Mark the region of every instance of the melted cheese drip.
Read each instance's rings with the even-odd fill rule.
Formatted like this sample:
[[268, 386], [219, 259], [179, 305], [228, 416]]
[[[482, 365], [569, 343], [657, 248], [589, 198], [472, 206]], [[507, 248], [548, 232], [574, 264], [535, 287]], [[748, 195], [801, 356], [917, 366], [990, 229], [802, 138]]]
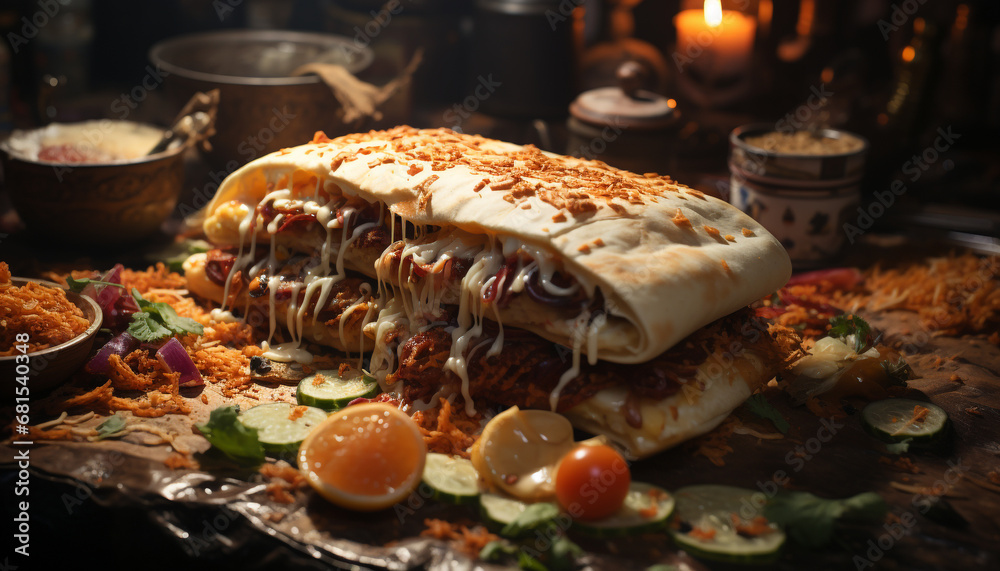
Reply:
[[300, 347], [298, 342], [290, 342], [271, 346], [268, 341], [263, 341], [261, 347], [264, 351], [263, 356], [269, 359], [282, 362], [297, 362], [305, 364], [311, 363], [313, 359], [313, 355], [306, 350]]
[[[444, 369], [459, 377], [467, 414], [476, 414], [470, 391], [467, 356], [483, 348], [488, 340], [469, 350], [470, 342], [483, 334], [483, 320], [488, 304], [500, 331], [485, 354], [492, 357], [503, 351], [504, 333], [498, 306], [482, 302], [484, 294], [493, 284], [500, 293], [507, 287], [514, 293], [523, 293], [527, 276], [536, 270], [538, 282], [547, 293], [557, 296], [573, 295], [583, 286], [592, 294], [595, 286], [578, 282], [564, 288], [551, 282], [558, 268], [553, 256], [543, 248], [527, 244], [514, 237], [501, 240], [453, 229], [432, 240], [424, 238], [430, 229], [414, 224], [411, 238], [406, 238], [408, 221], [401, 219], [401, 256], [396, 278], [397, 287], [389, 286], [382, 263], [376, 265], [378, 314], [372, 321], [375, 306], [370, 288], [341, 314], [338, 333], [343, 340], [345, 321], [362, 303], [369, 302], [361, 325], [375, 340], [369, 367], [383, 390], [390, 390], [385, 377], [396, 369], [403, 344], [410, 335], [442, 324], [450, 329], [452, 344]], [[378, 221], [359, 225], [348, 235], [351, 219], [359, 214], [336, 193], [326, 202], [320, 197], [321, 182], [317, 180], [311, 200], [294, 199], [291, 188], [271, 190], [239, 224], [241, 241], [235, 263], [226, 280], [224, 294], [227, 299], [233, 278], [238, 271], [246, 270], [249, 279], [266, 270], [269, 308], [269, 339], [261, 345], [270, 359], [310, 362], [313, 356], [301, 347], [308, 307], [325, 308], [334, 284], [345, 278], [344, 252], [362, 234], [385, 223], [385, 207], [381, 207]], [[275, 237], [286, 215], [279, 213], [265, 228], [270, 237], [269, 256], [248, 268], [255, 257], [257, 231], [250, 231], [260, 206], [270, 202], [279, 210], [297, 209], [313, 215], [326, 232], [317, 264], [308, 268], [302, 282], [292, 286], [292, 294], [285, 316], [292, 342], [270, 347], [276, 328], [276, 295], [282, 279], [275, 275], [284, 256], [278, 250]], [[590, 364], [597, 362], [599, 331], [607, 319], [602, 312], [593, 318], [586, 310], [573, 321], [573, 364], [561, 377], [549, 400], [554, 411], [564, 387], [579, 375], [581, 354], [585, 346]], [[441, 321], [443, 299], [450, 293], [456, 293], [459, 300], [457, 327], [449, 327]], [[467, 273], [458, 285], [446, 281], [453, 259], [474, 259]], [[497, 274], [507, 258], [522, 251], [532, 260], [525, 265], [520, 256], [515, 271], [495, 283]], [[429, 271], [422, 280], [412, 280], [402, 273], [406, 257]], [[389, 211], [390, 249], [396, 247], [396, 214]], [[433, 407], [446, 390], [444, 386], [427, 402], [413, 403], [417, 409]], [[386, 344], [385, 337], [400, 328], [397, 340]], [[276, 173], [268, 183], [272, 189], [282, 173]], [[335, 231], [340, 230], [338, 244], [334, 245]], [[344, 222], [338, 220], [337, 208]], [[291, 172], [285, 178], [292, 181]]]
[[[269, 331], [268, 340], [261, 345], [267, 349], [266, 356], [279, 360], [294, 360], [304, 363], [311, 362], [313, 356], [302, 347], [306, 324], [306, 314], [310, 306], [317, 308], [314, 313], [318, 313], [328, 303], [333, 285], [345, 278], [344, 257], [347, 248], [365, 232], [383, 223], [384, 209], [380, 210], [379, 221], [359, 225], [348, 235], [351, 217], [357, 217], [357, 209], [343, 206], [345, 200], [338, 196], [322, 201], [320, 194], [321, 182], [317, 180], [311, 201], [294, 198], [291, 189], [284, 188], [272, 190], [262, 198], [258, 205], [241, 220], [239, 228], [241, 241], [236, 259], [226, 279], [224, 290], [224, 300], [228, 298], [234, 276], [240, 271], [246, 271], [248, 279], [263, 275], [267, 276]], [[291, 338], [291, 342], [270, 347], [277, 328], [277, 293], [282, 285], [281, 277], [275, 275], [279, 268], [279, 262], [288, 256], [279, 250], [276, 240], [278, 232], [287, 215], [279, 212], [264, 228], [270, 236], [270, 246], [267, 257], [251, 266], [255, 256], [257, 232], [250, 229], [261, 223], [259, 209], [269, 203], [277, 210], [300, 210], [306, 214], [313, 214], [317, 222], [326, 230], [326, 238], [321, 248], [318, 263], [307, 268], [302, 280], [292, 285], [290, 299], [285, 312], [285, 322]], [[344, 319], [363, 302], [371, 300], [370, 289], [342, 315], [339, 333], [344, 338]], [[280, 176], [276, 173], [268, 183], [268, 187], [273, 189]], [[337, 208], [342, 208], [343, 224], [334, 214]], [[339, 230], [340, 242], [334, 245], [334, 235]], [[371, 306], [362, 325], [370, 320]], [[293, 180], [290, 172], [285, 180]]]
[[[384, 303], [375, 321], [374, 340], [374, 346], [370, 361], [370, 373], [375, 377], [383, 391], [388, 391], [390, 388], [385, 377], [396, 369], [396, 352], [385, 340], [388, 335], [398, 328], [408, 330], [409, 321], [406, 312], [402, 306], [401, 297], [391, 297]], [[399, 344], [400, 348], [405, 341], [405, 334], [403, 339]]]
[[467, 348], [472, 339], [482, 335], [482, 322], [485, 306], [482, 302], [482, 290], [486, 288], [487, 276], [493, 276], [498, 272], [504, 261], [503, 251], [492, 244], [488, 249], [484, 249], [477, 253], [469, 270], [462, 279], [458, 315], [458, 326], [452, 332], [452, 342], [449, 357], [442, 369], [452, 372], [461, 379], [461, 391], [464, 398], [466, 414], [475, 415], [475, 408], [470, 392], [470, 380], [468, 374]]

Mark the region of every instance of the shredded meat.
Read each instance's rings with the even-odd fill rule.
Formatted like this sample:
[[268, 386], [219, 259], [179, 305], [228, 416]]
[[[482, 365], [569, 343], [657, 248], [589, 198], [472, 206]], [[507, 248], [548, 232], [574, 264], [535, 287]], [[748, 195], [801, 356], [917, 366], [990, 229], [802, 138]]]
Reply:
[[[685, 383], [693, 379], [698, 368], [716, 349], [739, 352], [746, 347], [733, 345], [755, 339], [754, 350], [780, 355], [780, 349], [767, 331], [767, 324], [745, 309], [722, 319], [714, 325], [699, 330], [663, 354], [646, 363], [627, 365], [600, 361], [594, 366], [583, 361], [580, 374], [561, 391], [557, 410], [567, 410], [605, 388], [620, 385], [623, 378], [629, 379], [629, 388], [634, 395], [659, 400], [677, 393]], [[512, 328], [505, 329], [503, 348], [499, 355], [487, 357], [486, 353], [496, 335], [495, 327], [486, 321], [484, 335], [470, 342], [472, 349], [467, 357], [471, 397], [489, 402], [531, 408], [548, 408], [550, 395], [562, 374], [571, 367], [570, 349], [556, 345], [533, 334]], [[442, 328], [433, 328], [413, 336], [402, 345], [399, 370], [388, 378], [391, 383], [403, 381], [403, 396], [406, 401], [429, 398], [444, 384], [459, 384], [456, 376], [443, 370], [451, 344], [451, 335]]]

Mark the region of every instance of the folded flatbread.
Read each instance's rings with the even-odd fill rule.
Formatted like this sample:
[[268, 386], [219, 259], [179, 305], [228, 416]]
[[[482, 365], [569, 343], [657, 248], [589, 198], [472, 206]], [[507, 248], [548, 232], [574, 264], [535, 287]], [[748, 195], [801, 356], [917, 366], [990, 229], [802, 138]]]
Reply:
[[[478, 400], [561, 409], [587, 429], [610, 433], [631, 406], [633, 433], [637, 410], [645, 433], [617, 435], [640, 456], [710, 428], [774, 372], [762, 357], [771, 354], [765, 333], [735, 356], [739, 365], [707, 377], [700, 363], [690, 363], [674, 384], [704, 387], [679, 400], [677, 391], [642, 394], [632, 373], [651, 375], [648, 368], [685, 338], [781, 287], [790, 275], [790, 262], [783, 248], [763, 227], [731, 205], [659, 176], [628, 173], [601, 163], [443, 130], [398, 129], [328, 139], [318, 134], [313, 143], [271, 154], [247, 165], [226, 179], [205, 212], [204, 230], [209, 240], [235, 257], [227, 276], [241, 275], [244, 281], [280, 274], [282, 261], [295, 254], [310, 257], [302, 278], [300, 306], [319, 303], [311, 295], [353, 276], [374, 280], [378, 311], [361, 324], [373, 344], [371, 368], [384, 387], [422, 404], [459, 392], [470, 413]], [[549, 366], [543, 378], [520, 379], [514, 385], [534, 387], [530, 402], [510, 403], [491, 393], [487, 386], [521, 377], [501, 374], [520, 342], [559, 353], [561, 366]], [[414, 350], [427, 352], [427, 338], [434, 337], [433, 362], [423, 362], [424, 380], [414, 380]], [[213, 297], [221, 301], [228, 295], [225, 284]], [[729, 350], [718, 343], [705, 355]], [[654, 423], [674, 425], [652, 431]], [[314, 341], [331, 344], [327, 335]]]

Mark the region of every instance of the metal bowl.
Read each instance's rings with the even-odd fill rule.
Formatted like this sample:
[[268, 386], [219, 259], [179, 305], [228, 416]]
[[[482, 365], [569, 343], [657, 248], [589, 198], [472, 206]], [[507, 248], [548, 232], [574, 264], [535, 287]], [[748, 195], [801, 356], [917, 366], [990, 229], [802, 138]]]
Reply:
[[355, 74], [367, 68], [374, 58], [372, 51], [345, 37], [325, 34], [270, 30], [230, 30], [183, 36], [166, 40], [153, 46], [149, 54], [150, 59], [165, 76], [165, 90], [178, 105], [198, 91], [220, 90], [220, 101], [209, 160], [215, 168], [231, 172], [243, 164], [275, 150], [308, 142], [318, 129], [332, 136], [352, 131], [342, 120], [343, 112], [330, 90], [316, 75], [290, 76], [295, 69], [310, 62], [338, 64]]
[[739, 127], [730, 133], [730, 166], [750, 176], [770, 183], [785, 184], [815, 184], [819, 186], [838, 186], [845, 182], [854, 183], [862, 179], [869, 142], [858, 134], [832, 129], [821, 129], [818, 133], [822, 138], [835, 140], [847, 136], [860, 141], [860, 148], [848, 152], [825, 154], [802, 154], [767, 150], [748, 144], [746, 138], [776, 131], [774, 124], [751, 124]]
[[[66, 290], [66, 298], [82, 310], [90, 325], [84, 332], [70, 340], [59, 345], [27, 354], [28, 362], [24, 363], [24, 358], [17, 355], [0, 357], [0, 384], [3, 388], [3, 402], [13, 402], [15, 396], [26, 396], [32, 398], [62, 382], [83, 365], [93, 347], [96, 335], [102, 324], [103, 318], [100, 306], [92, 298]], [[14, 277], [10, 280], [14, 286], [23, 286], [31, 281], [48, 287], [61, 288], [58, 284], [45, 280]], [[18, 390], [24, 386], [29, 388]]]
[[[63, 244], [121, 245], [153, 234], [170, 215], [174, 208], [183, 185], [184, 173], [183, 148], [175, 148], [154, 155], [100, 162], [71, 163], [47, 161], [23, 152], [16, 144], [20, 138], [38, 137], [42, 129], [16, 132], [0, 146], [6, 187], [12, 203], [31, 234], [45, 241]], [[118, 125], [129, 122], [105, 120], [78, 124], [50, 125], [47, 129], [58, 127], [74, 133], [81, 142], [92, 141], [98, 146], [111, 144], [116, 136]], [[163, 129], [145, 126], [161, 134]]]

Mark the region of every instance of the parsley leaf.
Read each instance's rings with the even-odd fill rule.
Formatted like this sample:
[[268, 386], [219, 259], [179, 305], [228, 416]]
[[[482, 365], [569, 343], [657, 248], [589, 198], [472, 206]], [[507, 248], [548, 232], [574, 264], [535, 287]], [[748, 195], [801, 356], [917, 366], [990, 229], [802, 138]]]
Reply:
[[820, 498], [808, 492], [797, 492], [781, 491], [766, 504], [764, 514], [767, 519], [781, 526], [798, 543], [807, 547], [819, 547], [829, 543], [833, 534], [835, 521], [840, 520], [879, 522], [884, 518], [888, 508], [882, 497], [874, 492], [867, 492], [841, 500], [831, 500]]
[[175, 310], [169, 304], [162, 302], [151, 302], [142, 297], [138, 290], [133, 287], [132, 295], [141, 311], [132, 314], [132, 321], [127, 331], [136, 338], [146, 342], [156, 341], [172, 335], [181, 335], [191, 333], [203, 335], [203, 326], [193, 319], [179, 316]]
[[98, 285], [112, 286], [121, 288], [125, 288], [122, 284], [110, 282], [87, 278], [74, 279], [71, 275], [66, 277], [66, 282], [70, 290], [77, 293], [81, 292], [86, 286], [91, 284]]
[[516, 537], [527, 531], [536, 529], [552, 522], [559, 514], [559, 509], [554, 503], [548, 502], [538, 502], [530, 505], [512, 521], [501, 530], [500, 535], [507, 537]]
[[151, 314], [143, 312], [137, 312], [132, 315], [132, 321], [128, 327], [127, 332], [138, 340], [145, 342], [151, 342], [156, 341], [171, 335], [171, 331], [158, 322]]
[[116, 414], [108, 418], [97, 427], [97, 439], [100, 440], [113, 436], [125, 429], [126, 425], [125, 419], [122, 415]]
[[854, 335], [854, 349], [856, 353], [860, 354], [866, 351], [870, 346], [871, 327], [864, 319], [856, 315], [843, 314], [832, 317], [830, 320], [831, 327], [828, 333], [830, 337], [836, 337], [846, 341], [849, 336]]
[[217, 448], [230, 458], [240, 463], [257, 465], [264, 461], [264, 451], [258, 439], [258, 429], [247, 427], [238, 420], [239, 407], [233, 406], [215, 408], [210, 414], [209, 420], [204, 424], [196, 425], [197, 429], [206, 437], [213, 446]]
[[787, 434], [790, 426], [786, 419], [778, 412], [776, 408], [767, 401], [764, 396], [758, 393], [752, 396], [744, 403], [748, 410], [759, 417], [771, 421], [774, 426], [783, 434]]

